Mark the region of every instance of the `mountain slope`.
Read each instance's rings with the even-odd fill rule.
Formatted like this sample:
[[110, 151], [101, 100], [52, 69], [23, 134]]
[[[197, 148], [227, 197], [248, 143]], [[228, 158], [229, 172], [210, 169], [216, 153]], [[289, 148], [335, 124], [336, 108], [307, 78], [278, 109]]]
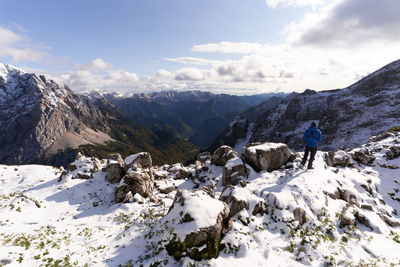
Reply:
[[[26, 73], [9, 65], [0, 64], [0, 162], [11, 164], [21, 163], [44, 162], [56, 165], [65, 165], [74, 158], [78, 150], [90, 155], [102, 156], [120, 149], [122, 154], [126, 155], [143, 150], [147, 150], [152, 152], [157, 163], [174, 160], [184, 161], [192, 159], [198, 149], [188, 142], [175, 138], [162, 131], [156, 133], [120, 113], [109, 101], [100, 95], [84, 95], [76, 94], [66, 86], [58, 83], [44, 76], [31, 73]], [[170, 152], [174, 152], [172, 157]]]
[[[169, 241], [171, 229], [166, 227], [164, 219], [176, 194], [176, 189], [192, 189], [194, 193], [204, 190], [214, 197], [214, 203], [223, 195], [222, 177], [223, 167], [206, 162], [200, 176], [195, 177], [196, 167], [192, 165], [185, 167], [155, 167], [151, 169], [160, 179], [155, 181], [154, 200], [137, 198], [124, 204], [114, 202], [114, 189], [120, 184], [110, 184], [101, 170], [106, 164], [103, 160], [99, 170], [94, 172], [91, 179], [77, 179], [78, 172], [93, 172], [92, 158], [80, 157], [75, 163], [79, 168], [60, 177], [61, 170], [46, 166], [0, 166], [0, 259], [0, 263], [15, 266], [34, 266], [42, 264], [89, 266], [215, 266], [319, 266], [399, 266], [400, 232], [400, 203], [398, 169], [400, 162], [399, 154], [394, 158], [387, 156], [400, 143], [400, 133], [393, 133], [377, 138], [358, 149], [368, 149], [376, 159], [369, 165], [360, 164], [350, 158], [353, 167], [331, 167], [326, 165], [324, 152], [318, 152], [313, 170], [305, 170], [299, 167], [300, 154], [294, 163], [272, 172], [251, 172], [244, 187], [238, 185], [230, 187], [239, 207], [231, 222], [231, 228], [221, 238], [221, 246], [218, 257], [208, 260], [197, 261], [184, 257], [178, 260], [168, 254], [165, 246]], [[256, 204], [260, 201], [267, 204], [265, 212], [255, 213]], [[192, 179], [183, 179], [176, 169], [193, 174]], [[166, 188], [173, 188], [168, 194]], [[147, 171], [138, 169], [138, 173]], [[200, 207], [202, 203], [194, 203]]]
[[375, 135], [399, 124], [400, 118], [400, 60], [389, 64], [347, 88], [339, 90], [316, 92], [309, 89], [293, 98], [289, 98], [282, 102], [275, 108], [264, 113], [257, 118], [250, 141], [269, 141], [284, 142], [297, 149], [303, 146], [302, 135], [312, 121], [317, 121], [323, 134], [323, 140], [319, 147], [326, 149], [330, 149], [354, 147], [367, 141], [371, 135]]

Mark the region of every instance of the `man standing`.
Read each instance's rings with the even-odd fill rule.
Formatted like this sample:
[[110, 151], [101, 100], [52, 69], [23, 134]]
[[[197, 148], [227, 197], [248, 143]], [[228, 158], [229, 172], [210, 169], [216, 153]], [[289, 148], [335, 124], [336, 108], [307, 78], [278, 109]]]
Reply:
[[322, 138], [321, 132], [315, 127], [317, 126], [316, 122], [312, 122], [310, 127], [305, 131], [303, 138], [306, 142], [306, 146], [304, 156], [301, 163], [304, 166], [307, 160], [309, 153], [311, 154], [310, 157], [308, 164], [308, 169], [313, 169], [312, 164], [314, 160], [317, 150], [318, 142], [320, 142]]

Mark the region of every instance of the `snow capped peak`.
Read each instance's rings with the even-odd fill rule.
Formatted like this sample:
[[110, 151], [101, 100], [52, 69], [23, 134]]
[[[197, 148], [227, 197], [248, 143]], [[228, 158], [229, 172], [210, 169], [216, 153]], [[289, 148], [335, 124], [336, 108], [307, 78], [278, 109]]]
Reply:
[[0, 63], [0, 78], [3, 78], [3, 80], [7, 81], [7, 77], [11, 74], [22, 74], [26, 73], [22, 70], [14, 66], [8, 64], [2, 63]]

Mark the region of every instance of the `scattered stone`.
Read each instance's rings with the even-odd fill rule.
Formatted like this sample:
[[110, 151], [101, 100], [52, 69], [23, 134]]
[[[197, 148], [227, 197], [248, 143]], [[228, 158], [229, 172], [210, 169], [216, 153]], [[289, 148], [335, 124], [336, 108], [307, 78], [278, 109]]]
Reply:
[[226, 166], [224, 165], [228, 162], [227, 161], [233, 158], [238, 157], [238, 155], [236, 151], [234, 151], [232, 147], [224, 145], [224, 146], [219, 147], [213, 154], [211, 159], [211, 163], [216, 165], [219, 166]]
[[348, 153], [342, 150], [337, 150], [339, 151], [330, 151], [326, 153], [325, 152], [324, 158], [325, 156], [325, 161], [328, 166], [335, 167], [354, 167], [354, 164], [351, 162], [350, 157]]
[[92, 173], [83, 172], [79, 171], [76, 175], [77, 178], [84, 179], [88, 179], [92, 178]]
[[77, 168], [77, 166], [73, 164], [69, 164], [68, 169], [70, 172], [75, 171]]
[[358, 221], [362, 224], [363, 224], [369, 228], [370, 228], [372, 232], [374, 230], [370, 223], [370, 221], [362, 214], [361, 214], [357, 211], [354, 215], [357, 220]]
[[131, 201], [133, 197], [133, 195], [131, 191], [129, 191], [125, 196], [124, 200], [123, 201], [124, 204], [130, 202], [131, 202]]
[[342, 228], [346, 226], [354, 226], [355, 224], [355, 220], [346, 216], [347, 215], [343, 215], [340, 217], [340, 221], [339, 228]]
[[365, 209], [368, 210], [373, 211], [373, 209], [372, 205], [365, 204], [361, 204], [361, 209]]
[[168, 170], [170, 172], [174, 174], [175, 175], [175, 179], [186, 179], [190, 177], [191, 176], [191, 172], [186, 168], [184, 167], [182, 163], [175, 163], [177, 164], [173, 164]]
[[392, 227], [400, 226], [400, 223], [396, 221], [391, 220], [386, 216], [381, 213], [378, 214], [381, 219], [388, 225]]
[[279, 169], [280, 167], [288, 162], [292, 155], [292, 153], [289, 148], [286, 144], [278, 143], [250, 143], [243, 148], [243, 154], [245, 161], [257, 171], [265, 171], [263, 170], [271, 171]]
[[386, 152], [386, 157], [388, 160], [392, 160], [397, 158], [400, 157], [400, 146], [394, 145], [389, 148], [389, 151]]
[[268, 203], [265, 201], [261, 201], [259, 202], [255, 205], [253, 210], [252, 213], [255, 217], [258, 213], [259, 214], [262, 216], [265, 214], [268, 214]]
[[174, 186], [170, 186], [168, 187], [160, 188], [158, 189], [160, 193], [167, 194], [168, 194], [176, 189], [175, 188]]
[[224, 186], [229, 185], [237, 185], [242, 179], [247, 178], [250, 173], [250, 168], [243, 162], [241, 158], [237, 157], [229, 160], [228, 161], [223, 169], [222, 176], [222, 183]]

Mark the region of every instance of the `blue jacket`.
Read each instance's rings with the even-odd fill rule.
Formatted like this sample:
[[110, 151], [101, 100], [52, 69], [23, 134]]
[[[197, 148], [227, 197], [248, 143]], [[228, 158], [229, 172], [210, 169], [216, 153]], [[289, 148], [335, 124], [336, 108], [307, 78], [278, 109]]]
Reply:
[[319, 142], [322, 140], [322, 136], [320, 131], [314, 126], [311, 126], [305, 131], [303, 139], [306, 141], [306, 146], [311, 147], [317, 147]]

